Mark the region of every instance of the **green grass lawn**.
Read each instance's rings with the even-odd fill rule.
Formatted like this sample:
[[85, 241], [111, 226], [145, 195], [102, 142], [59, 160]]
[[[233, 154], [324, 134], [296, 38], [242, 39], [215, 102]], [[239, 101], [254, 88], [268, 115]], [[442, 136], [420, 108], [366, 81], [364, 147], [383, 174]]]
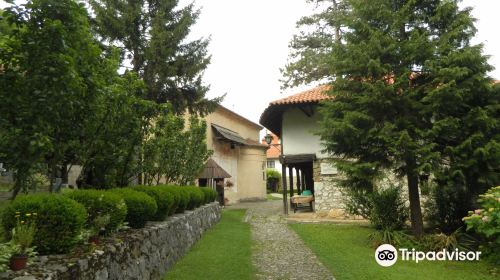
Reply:
[[206, 232], [198, 242], [192, 247], [191, 251], [178, 262], [174, 266], [165, 276], [164, 279], [173, 279], [177, 280], [190, 279], [253, 279], [255, 272], [251, 262], [251, 240], [250, 225], [242, 221], [245, 214], [245, 210], [223, 210], [221, 221], [210, 230]]
[[271, 194], [267, 194], [267, 200], [283, 200], [283, 198], [272, 196]]
[[390, 267], [382, 267], [377, 264], [374, 258], [375, 249], [371, 248], [367, 237], [374, 229], [357, 225], [321, 224], [290, 224], [291, 228], [297, 233], [319, 258], [323, 264], [327, 266], [338, 280], [351, 279], [357, 280], [368, 279], [447, 279], [498, 279], [499, 275], [493, 275], [494, 267], [484, 262], [473, 263], [469, 262], [446, 262], [426, 261], [417, 263], [399, 260], [396, 264]]

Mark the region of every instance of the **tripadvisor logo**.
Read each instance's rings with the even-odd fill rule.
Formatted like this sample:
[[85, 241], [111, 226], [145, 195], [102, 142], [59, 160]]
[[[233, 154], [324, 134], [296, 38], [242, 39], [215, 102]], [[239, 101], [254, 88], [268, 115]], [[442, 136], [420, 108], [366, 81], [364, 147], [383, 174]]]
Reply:
[[[474, 251], [460, 251], [457, 249], [450, 251], [444, 249], [440, 251], [428, 251], [430, 252], [417, 251], [414, 249], [410, 250], [405, 248], [399, 248], [399, 254], [401, 261], [413, 261], [417, 263], [424, 260], [431, 261], [479, 261], [481, 253], [480, 251], [472, 252]], [[389, 244], [383, 244], [378, 247], [375, 252], [375, 259], [378, 264], [382, 266], [387, 267], [394, 265], [398, 259], [398, 250], [393, 246]]]

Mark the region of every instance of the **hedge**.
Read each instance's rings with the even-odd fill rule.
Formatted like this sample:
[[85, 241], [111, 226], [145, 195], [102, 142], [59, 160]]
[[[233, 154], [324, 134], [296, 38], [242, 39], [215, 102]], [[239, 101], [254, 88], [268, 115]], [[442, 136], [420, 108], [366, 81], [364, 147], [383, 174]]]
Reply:
[[173, 193], [165, 188], [160, 187], [156, 186], [135, 186], [130, 189], [137, 191], [145, 193], [155, 199], [158, 208], [155, 217], [154, 215], [154, 220], [161, 221], [165, 219], [169, 214], [173, 213], [175, 204], [174, 202], [175, 198]]
[[87, 212], [84, 206], [68, 197], [57, 194], [36, 194], [32, 195], [20, 196], [5, 208], [2, 214], [2, 225], [6, 234], [10, 234], [12, 229], [17, 224], [16, 211], [23, 217], [29, 213], [35, 213], [36, 232], [33, 243], [37, 251], [41, 254], [67, 253], [80, 241], [79, 238], [86, 221], [87, 216]]
[[158, 208], [156, 203], [154, 199], [150, 196], [142, 192], [135, 191], [131, 189], [125, 188], [119, 189], [112, 189], [107, 192], [118, 193], [124, 200], [127, 206], [127, 211], [126, 220], [131, 228], [140, 228], [144, 227], [147, 221], [153, 220], [156, 214]]
[[217, 192], [214, 190], [208, 187], [200, 187], [200, 191], [201, 189], [203, 191], [205, 196], [205, 200], [204, 202], [205, 204], [210, 203], [215, 201], [217, 197]]
[[187, 210], [192, 210], [204, 204], [205, 198], [204, 192], [198, 187], [194, 186], [188, 186], [184, 187], [180, 187], [188, 191], [190, 195], [190, 199], [188, 203]]
[[127, 213], [127, 207], [123, 198], [118, 194], [101, 190], [89, 190], [76, 190], [65, 193], [66, 196], [78, 202], [84, 206], [88, 212], [87, 225], [91, 226], [95, 218], [101, 215], [109, 215], [110, 219], [109, 223], [106, 227], [106, 232], [108, 233], [117, 229], [125, 220]]

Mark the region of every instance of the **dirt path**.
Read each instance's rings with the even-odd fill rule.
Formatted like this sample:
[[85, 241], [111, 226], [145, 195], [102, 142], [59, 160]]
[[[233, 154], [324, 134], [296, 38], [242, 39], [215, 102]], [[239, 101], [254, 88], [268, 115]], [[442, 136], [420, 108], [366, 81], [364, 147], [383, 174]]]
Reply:
[[229, 207], [232, 208], [248, 208], [245, 220], [251, 224], [252, 232], [252, 237], [256, 245], [253, 254], [253, 263], [257, 270], [257, 279], [312, 279], [325, 280], [334, 278], [328, 270], [317, 258], [313, 253], [302, 241], [294, 231], [289, 228], [283, 218], [281, 201], [265, 201], [267, 202], [244, 203]]

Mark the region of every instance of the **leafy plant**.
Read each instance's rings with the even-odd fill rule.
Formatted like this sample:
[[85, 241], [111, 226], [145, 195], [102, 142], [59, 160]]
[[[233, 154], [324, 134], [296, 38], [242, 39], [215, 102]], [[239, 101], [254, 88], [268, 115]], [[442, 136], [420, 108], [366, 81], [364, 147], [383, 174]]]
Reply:
[[155, 199], [158, 209], [154, 218], [156, 220], [160, 221], [165, 219], [169, 214], [173, 213], [174, 209], [172, 209], [174, 205], [174, 195], [170, 192], [167, 189], [155, 186], [135, 186], [130, 189], [137, 191], [145, 193]]
[[392, 186], [385, 189], [380, 189], [371, 194], [372, 209], [370, 215], [370, 221], [377, 229], [390, 230], [390, 231], [402, 229], [408, 217], [408, 210], [401, 196], [401, 187]]
[[109, 223], [105, 226], [106, 233], [108, 233], [117, 230], [120, 225], [124, 222], [127, 214], [127, 206], [121, 195], [101, 190], [73, 190], [64, 193], [64, 195], [74, 200], [83, 205], [86, 209], [88, 214], [87, 219], [87, 227], [91, 227], [95, 219], [100, 216], [109, 215]]
[[36, 233], [34, 239], [33, 244], [41, 254], [61, 253], [67, 253], [78, 243], [80, 234], [85, 224], [87, 213], [84, 206], [69, 198], [58, 194], [35, 194], [31, 195], [24, 195], [17, 198], [4, 209], [2, 213], [2, 225], [6, 233], [10, 235], [17, 222], [16, 212], [23, 213], [37, 213], [36, 224]]
[[463, 218], [468, 230], [474, 231], [485, 237], [486, 241], [481, 247], [481, 248], [485, 255], [491, 255], [493, 259], [500, 261], [500, 186], [497, 186], [490, 189], [477, 200], [481, 204], [481, 208], [474, 211], [470, 211], [468, 216]]
[[26, 255], [26, 251], [31, 245], [35, 237], [36, 229], [35, 220], [31, 217], [36, 217], [37, 213], [26, 213], [24, 215], [17, 211], [15, 216], [17, 220], [16, 226], [12, 230], [11, 237], [11, 241], [19, 246], [19, 250], [16, 254], [22, 255]]
[[147, 221], [153, 220], [158, 208], [156, 203], [154, 199], [150, 196], [144, 193], [125, 188], [123, 189], [112, 189], [107, 191], [118, 194], [123, 198], [127, 206], [127, 211], [126, 220], [131, 228], [142, 228], [146, 225]]

